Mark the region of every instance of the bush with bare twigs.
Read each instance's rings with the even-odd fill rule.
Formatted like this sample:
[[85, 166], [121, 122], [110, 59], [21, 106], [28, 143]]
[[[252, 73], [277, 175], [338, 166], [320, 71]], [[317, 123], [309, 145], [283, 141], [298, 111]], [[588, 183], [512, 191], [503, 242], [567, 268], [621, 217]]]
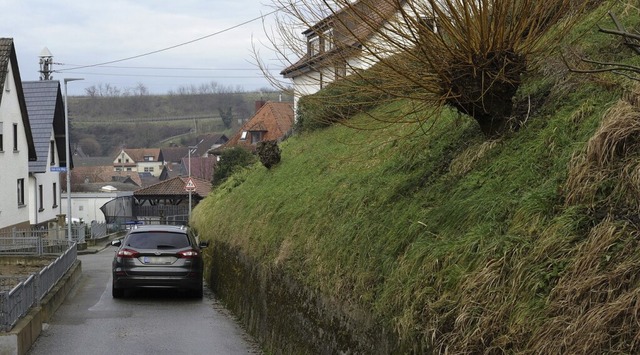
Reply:
[[[286, 14], [280, 18], [277, 34], [273, 34], [273, 47], [283, 60], [285, 76], [306, 70], [323, 72], [315, 78], [320, 86], [337, 79], [334, 84], [346, 88], [313, 96], [324, 106], [341, 108], [347, 103], [357, 108], [358, 104], [342, 93], [351, 90], [377, 92], [379, 97], [393, 99], [404, 98], [413, 100], [431, 108], [450, 106], [474, 118], [487, 137], [500, 136], [508, 127], [507, 123], [512, 112], [512, 100], [521, 82], [521, 75], [536, 66], [537, 61], [557, 48], [576, 14], [586, 3], [574, 0], [552, 0], [548, 1], [522, 0], [441, 1], [363, 0], [359, 1], [337, 0], [330, 3], [322, 0], [288, 1], [274, 0], [274, 4]], [[294, 32], [302, 27], [323, 43], [332, 43], [330, 48], [317, 54], [309, 51], [309, 44]], [[283, 87], [284, 81], [272, 77], [274, 84]], [[432, 116], [417, 118], [423, 121], [437, 116], [438, 109]], [[298, 64], [305, 60], [308, 64], [303, 68]], [[339, 113], [332, 119], [337, 121], [342, 118]], [[338, 75], [340, 67], [347, 75]], [[368, 68], [368, 74], [363, 76], [363, 68]]]

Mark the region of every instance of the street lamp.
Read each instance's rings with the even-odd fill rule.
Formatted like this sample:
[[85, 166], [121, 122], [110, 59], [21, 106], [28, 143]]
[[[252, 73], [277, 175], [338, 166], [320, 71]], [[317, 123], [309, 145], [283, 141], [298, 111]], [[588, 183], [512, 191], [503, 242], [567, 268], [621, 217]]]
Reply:
[[[193, 149], [197, 149], [197, 146], [189, 146], [188, 149], [188, 176], [190, 182], [191, 180], [191, 150]], [[189, 203], [188, 216], [188, 220], [187, 222], [189, 223], [191, 217], [192, 201], [192, 190], [191, 187], [188, 191], [188, 195], [189, 199], [188, 198]]]
[[72, 222], [71, 211], [71, 190], [70, 175], [71, 171], [70, 162], [70, 146], [69, 125], [68, 110], [67, 87], [67, 83], [71, 81], [85, 80], [82, 78], [63, 78], [64, 86], [64, 94], [65, 116], [65, 128], [66, 162], [66, 167], [67, 171], [66, 175], [67, 179], [67, 225], [68, 241], [71, 242], [72, 240], [72, 233], [71, 226]]

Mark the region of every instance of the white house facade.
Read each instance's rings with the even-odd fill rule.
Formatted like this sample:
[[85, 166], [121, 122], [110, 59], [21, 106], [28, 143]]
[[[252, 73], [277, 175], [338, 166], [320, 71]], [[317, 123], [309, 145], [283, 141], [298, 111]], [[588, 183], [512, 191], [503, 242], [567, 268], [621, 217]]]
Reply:
[[[72, 220], [75, 222], [83, 222], [89, 224], [92, 222], [104, 223], [106, 221], [105, 216], [101, 208], [102, 207], [109, 202], [119, 197], [132, 196], [134, 192], [130, 191], [114, 191], [110, 192], [71, 192], [72, 208]], [[62, 197], [61, 206], [64, 212], [67, 210], [67, 201], [66, 194]]]
[[21, 82], [13, 40], [9, 38], [0, 38], [0, 166], [2, 166], [0, 173], [0, 232], [16, 228], [21, 229], [30, 227], [29, 218], [29, 195], [28, 191], [29, 175], [29, 161], [36, 160], [36, 153], [31, 133]]
[[29, 162], [29, 205], [30, 225], [40, 227], [53, 228], [58, 219], [58, 215], [67, 213], [60, 209], [61, 190], [60, 169], [66, 166], [64, 107], [59, 82], [50, 80], [42, 81], [29, 81], [23, 82], [23, 89], [28, 112], [30, 124], [37, 155], [37, 160]]
[[162, 172], [163, 167], [163, 163], [160, 159], [160, 149], [123, 149], [116, 157], [113, 162], [114, 171], [121, 172], [144, 173], [148, 173], [155, 177], [159, 177]]
[[[372, 0], [358, 0], [349, 7], [336, 12], [303, 32], [307, 45], [307, 51], [299, 60], [283, 70], [280, 74], [292, 80], [294, 95], [294, 110], [297, 110], [299, 98], [316, 93], [327, 85], [342, 77], [348, 76], [357, 70], [367, 70], [382, 58], [386, 58], [397, 52], [397, 48], [403, 43], [409, 43], [412, 36], [409, 32], [403, 33], [417, 15], [408, 5], [406, 1]], [[400, 16], [401, 8], [405, 8], [404, 15]], [[413, 16], [411, 20], [405, 16]]]

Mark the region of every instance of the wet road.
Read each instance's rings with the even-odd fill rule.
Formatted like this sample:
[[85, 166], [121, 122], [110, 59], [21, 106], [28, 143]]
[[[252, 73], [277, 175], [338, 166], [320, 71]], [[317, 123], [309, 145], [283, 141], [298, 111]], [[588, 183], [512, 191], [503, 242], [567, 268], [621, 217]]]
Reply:
[[110, 247], [98, 253], [79, 256], [82, 263], [82, 277], [78, 282], [29, 351], [30, 355], [51, 354], [219, 354], [260, 354], [253, 341], [235, 322], [226, 310], [218, 303], [207, 288], [202, 300], [195, 300], [175, 291], [156, 290], [132, 292], [122, 299], [112, 299], [110, 265], [115, 248]]

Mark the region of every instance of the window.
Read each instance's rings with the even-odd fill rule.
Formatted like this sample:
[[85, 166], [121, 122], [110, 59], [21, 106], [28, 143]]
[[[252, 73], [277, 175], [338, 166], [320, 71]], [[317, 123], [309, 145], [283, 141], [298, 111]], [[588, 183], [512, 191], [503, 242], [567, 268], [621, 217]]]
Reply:
[[122, 159], [120, 158], [118, 158], [118, 163], [122, 163]]
[[18, 202], [18, 206], [23, 206], [25, 205], [25, 201], [24, 199], [25, 195], [24, 186], [24, 179], [18, 179], [17, 182], [17, 192]]
[[139, 232], [137, 233], [131, 233], [126, 240], [126, 245], [138, 249], [151, 249], [166, 248], [170, 247], [176, 249], [185, 248], [191, 245], [186, 233], [158, 232]]
[[13, 149], [14, 151], [18, 151], [18, 126], [17, 124], [13, 124]]
[[314, 56], [320, 53], [320, 38], [316, 36], [308, 39], [308, 52], [310, 56]]
[[241, 135], [241, 139], [240, 137], [241, 140], [246, 140], [247, 136], [247, 131], [243, 131]]
[[144, 156], [144, 161], [154, 161], [154, 157], [152, 156]]
[[0, 151], [4, 151], [3, 140], [3, 124], [4, 123], [0, 122]]
[[50, 141], [50, 165], [55, 165], [55, 141], [51, 140], [53, 141]]
[[52, 208], [56, 208], [58, 206], [57, 201], [57, 183], [54, 182], [53, 185], [53, 204]]
[[254, 144], [261, 141], [262, 139], [262, 132], [258, 131], [259, 132], [251, 132], [251, 143]]
[[322, 50], [325, 51], [331, 51], [334, 47], [333, 29], [328, 29], [323, 35], [323, 43]]
[[43, 185], [39, 185], [38, 188], [38, 192], [39, 210], [40, 212], [44, 211], [43, 194]]
[[154, 172], [154, 167], [145, 167], [144, 170], [144, 172]]

